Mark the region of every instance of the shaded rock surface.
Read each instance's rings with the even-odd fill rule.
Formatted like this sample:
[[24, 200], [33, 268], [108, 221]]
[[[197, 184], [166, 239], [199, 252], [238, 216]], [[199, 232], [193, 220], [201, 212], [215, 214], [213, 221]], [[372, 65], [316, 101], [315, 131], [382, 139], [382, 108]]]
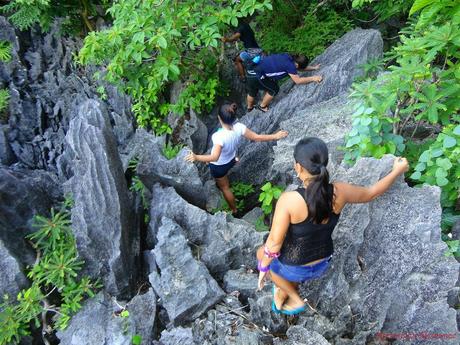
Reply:
[[[81, 309], [71, 320], [67, 329], [63, 331], [59, 331], [57, 334], [61, 344], [74, 345], [90, 345], [99, 344], [122, 345], [132, 345], [132, 335], [138, 334], [142, 336], [142, 344], [147, 344], [153, 340], [151, 337], [155, 319], [156, 306], [154, 294], [151, 289], [146, 294], [137, 296], [130, 301], [127, 305], [119, 302], [102, 292], [98, 293], [95, 297], [86, 301]], [[129, 311], [129, 317], [123, 317], [120, 314], [124, 307]], [[143, 313], [140, 315], [136, 313]]]
[[138, 158], [137, 172], [138, 176], [147, 188], [152, 189], [154, 184], [159, 182], [174, 187], [177, 192], [185, 199], [189, 202], [199, 206], [205, 209], [207, 197], [203, 183], [199, 176], [197, 168], [194, 164], [188, 163], [184, 159], [188, 152], [184, 147], [175, 158], [169, 160], [163, 155], [162, 151], [164, 147], [164, 137], [159, 138], [143, 130], [138, 130], [126, 149], [125, 166], [130, 159]]
[[193, 258], [191, 250], [188, 246], [187, 241], [180, 228], [175, 222], [170, 219], [163, 217], [156, 236], [158, 241], [153, 251], [158, 271], [153, 271], [149, 277], [150, 282], [161, 299], [162, 306], [167, 310], [170, 322], [176, 325], [192, 321], [197, 318], [221, 299], [224, 294], [216, 281], [212, 278], [204, 265]]
[[0, 237], [8, 251], [24, 265], [34, 263], [36, 255], [24, 237], [29, 234], [35, 231], [32, 225], [34, 215], [49, 215], [51, 207], [56, 206], [57, 202], [62, 198], [62, 190], [57, 181], [57, 177], [53, 174], [45, 171], [0, 167]]
[[152, 188], [152, 199], [150, 213], [151, 220], [146, 244], [152, 248], [155, 243], [155, 239], [163, 217], [171, 218], [182, 228], [187, 239], [197, 252], [200, 259], [206, 266], [212, 275], [220, 279], [230, 269], [236, 269], [243, 265], [250, 267], [255, 267], [254, 255], [257, 247], [261, 245], [263, 234], [256, 232], [252, 226], [246, 222], [229, 216], [222, 212], [212, 215], [188, 203], [183, 199], [170, 187], [164, 188], [157, 184]]
[[18, 263], [14, 257], [10, 255], [2, 240], [0, 238], [0, 296], [8, 295], [12, 299], [14, 300], [20, 290], [28, 285], [28, 281], [22, 272]]
[[330, 345], [330, 343], [320, 334], [314, 331], [311, 331], [301, 327], [297, 326], [293, 326], [289, 328], [286, 334], [288, 338], [285, 340], [275, 339], [272, 345]]
[[103, 105], [96, 101], [88, 100], [76, 109], [77, 114], [71, 122], [66, 137], [66, 154], [60, 157], [60, 165], [62, 173], [71, 178], [65, 183], [65, 191], [71, 193], [74, 201], [71, 213], [72, 227], [76, 239], [79, 255], [86, 261], [85, 272], [93, 277], [102, 278], [105, 290], [113, 295], [117, 295], [131, 291], [136, 269], [136, 257], [140, 255], [139, 242], [139, 229], [135, 231], [131, 209], [133, 204], [129, 197], [128, 191], [114, 135], [111, 129], [106, 109]]
[[[295, 118], [302, 111], [310, 106], [327, 100], [347, 91], [355, 77], [359, 76], [362, 72], [360, 65], [373, 58], [382, 57], [383, 42], [380, 33], [376, 30], [355, 29], [349, 32], [335, 42], [322, 54], [314, 60], [312, 64], [320, 63], [322, 68], [318, 71], [310, 72], [309, 76], [319, 74], [323, 76], [323, 80], [320, 84], [294, 85], [290, 79], [282, 85], [280, 93], [271, 105], [271, 110], [266, 113], [254, 111], [242, 117], [240, 121], [258, 133], [271, 133], [279, 129], [286, 129], [280, 125], [282, 121]], [[234, 170], [232, 177], [237, 180], [247, 181], [256, 184], [260, 184], [267, 179], [266, 173], [270, 168], [273, 158], [272, 147], [274, 143], [250, 143], [246, 142], [241, 145], [241, 163]]]

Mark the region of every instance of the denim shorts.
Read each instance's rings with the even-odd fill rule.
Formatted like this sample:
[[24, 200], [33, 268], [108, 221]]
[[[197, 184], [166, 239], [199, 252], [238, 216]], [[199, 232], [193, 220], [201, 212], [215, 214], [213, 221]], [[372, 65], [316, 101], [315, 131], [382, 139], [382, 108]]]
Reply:
[[312, 265], [304, 266], [297, 266], [287, 265], [280, 262], [277, 258], [273, 260], [270, 264], [270, 270], [276, 274], [289, 281], [294, 282], [303, 282], [312, 279], [318, 278], [322, 276], [328, 269], [330, 265], [331, 255], [330, 257]]

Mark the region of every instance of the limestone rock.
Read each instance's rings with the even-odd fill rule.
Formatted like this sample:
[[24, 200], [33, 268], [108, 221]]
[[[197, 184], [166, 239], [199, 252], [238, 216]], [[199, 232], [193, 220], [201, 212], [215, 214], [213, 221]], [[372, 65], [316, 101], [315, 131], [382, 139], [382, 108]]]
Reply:
[[16, 169], [0, 167], [0, 238], [10, 253], [23, 265], [32, 264], [35, 260], [35, 253], [23, 237], [35, 231], [32, 225], [34, 215], [48, 216], [50, 212], [51, 207], [56, 206], [57, 202], [62, 198], [62, 190], [57, 181], [57, 177], [51, 173], [39, 170]]
[[204, 263], [213, 276], [219, 279], [230, 269], [236, 269], [243, 266], [256, 268], [255, 255], [256, 250], [262, 243], [263, 234], [258, 232], [249, 224], [242, 220], [236, 219], [221, 212], [212, 215], [194, 206], [189, 204], [176, 193], [172, 187], [164, 188], [157, 184], [152, 188], [152, 202], [150, 212], [151, 219], [147, 241], [147, 246], [154, 247], [156, 235], [161, 225], [161, 218], [168, 217], [181, 226], [188, 241], [199, 255], [200, 260]]
[[[108, 295], [101, 292], [94, 297], [84, 302], [82, 309], [72, 317], [68, 327], [63, 331], [59, 331], [57, 334], [61, 344], [74, 345], [90, 345], [99, 344], [122, 345], [131, 345], [132, 336], [136, 334], [141, 335], [143, 340], [143, 344], [148, 344], [151, 340], [151, 334], [153, 327], [156, 309], [155, 296], [150, 288], [149, 292], [144, 295], [137, 296], [126, 305], [117, 301]], [[125, 307], [129, 312], [129, 316], [125, 317], [121, 316], [122, 307]], [[140, 311], [142, 315], [137, 315]]]
[[113, 295], [118, 295], [122, 293], [129, 293], [136, 271], [136, 258], [139, 254], [139, 234], [133, 225], [133, 219], [131, 210], [132, 202], [129, 197], [126, 182], [117, 149], [115, 138], [111, 129], [105, 107], [95, 101], [89, 100], [81, 105], [78, 109], [78, 113], [71, 122], [66, 137], [67, 144], [66, 153], [61, 162], [63, 168], [71, 177], [65, 184], [66, 191], [71, 193], [74, 201], [72, 209], [72, 227], [76, 240], [79, 254], [86, 262], [84, 271], [92, 277], [102, 278], [105, 290]]
[[165, 330], [161, 333], [161, 337], [159, 341], [154, 341], [153, 345], [191, 345], [195, 344], [193, 338], [192, 329], [190, 328], [177, 327], [169, 331]]
[[15, 258], [11, 256], [7, 249], [4, 245], [2, 240], [0, 238], [0, 296], [8, 295], [10, 299], [14, 301], [19, 291], [27, 286], [28, 282], [24, 274], [22, 273], [19, 265]]
[[194, 259], [181, 228], [173, 221], [169, 218], [163, 217], [156, 236], [158, 241], [154, 250], [155, 259], [159, 272], [153, 271], [149, 277], [150, 282], [161, 299], [161, 303], [168, 313], [168, 316], [171, 323], [177, 325], [192, 321], [197, 318], [221, 299], [224, 294], [218, 285], [216, 281], [212, 278], [204, 265]]
[[275, 339], [272, 345], [329, 345], [331, 344], [320, 334], [314, 331], [308, 330], [298, 326], [291, 326], [288, 330], [286, 334], [287, 336], [287, 340]]

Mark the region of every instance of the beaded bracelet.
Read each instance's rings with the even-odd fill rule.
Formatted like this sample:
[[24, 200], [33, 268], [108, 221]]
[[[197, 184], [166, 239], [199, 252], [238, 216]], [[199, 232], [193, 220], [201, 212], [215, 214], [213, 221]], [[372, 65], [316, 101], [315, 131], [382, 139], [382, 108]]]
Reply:
[[264, 249], [264, 255], [269, 258], [277, 258], [281, 255], [280, 254], [279, 252], [275, 252], [275, 253], [269, 251], [268, 247], [265, 244]]
[[270, 265], [269, 265], [265, 267], [262, 266], [262, 262], [260, 261], [258, 261], [258, 263], [257, 267], [259, 271], [265, 273], [269, 271], [270, 269]]

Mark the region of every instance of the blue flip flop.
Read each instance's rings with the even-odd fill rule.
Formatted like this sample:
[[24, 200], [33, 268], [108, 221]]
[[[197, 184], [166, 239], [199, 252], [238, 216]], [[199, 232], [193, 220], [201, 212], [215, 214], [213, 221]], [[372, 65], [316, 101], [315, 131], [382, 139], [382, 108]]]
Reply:
[[273, 290], [272, 288], [273, 294], [273, 299], [271, 307], [272, 311], [277, 314], [280, 314], [281, 312], [276, 306], [274, 299], [275, 299], [275, 285], [273, 285]]
[[306, 310], [306, 306], [302, 306], [304, 307], [295, 308], [297, 309], [288, 310], [282, 309], [278, 311], [286, 315], [290, 315], [290, 316], [299, 314], [305, 311]]

